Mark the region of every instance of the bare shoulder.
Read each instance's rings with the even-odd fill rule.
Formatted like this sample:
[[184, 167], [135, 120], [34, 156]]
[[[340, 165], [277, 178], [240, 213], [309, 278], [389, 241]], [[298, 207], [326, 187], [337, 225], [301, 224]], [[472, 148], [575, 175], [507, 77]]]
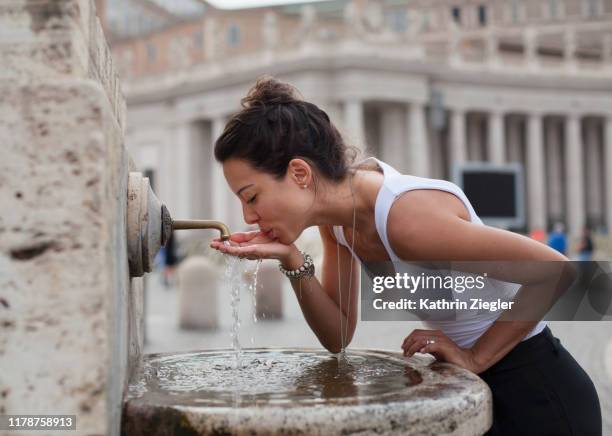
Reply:
[[[468, 210], [462, 200], [453, 193], [437, 189], [416, 189], [405, 192], [398, 198], [394, 202], [390, 210], [387, 225], [388, 231], [392, 231], [395, 226], [405, 226], [411, 223], [418, 223], [417, 219], [422, 219], [435, 214], [449, 214], [470, 222], [470, 215]], [[408, 221], [407, 218], [414, 218]]]
[[405, 260], [563, 260], [563, 257], [546, 245], [519, 234], [469, 221], [469, 214], [463, 202], [453, 194], [444, 191], [419, 189], [407, 192], [395, 201], [390, 210], [387, 223], [387, 231], [390, 244], [397, 255]]
[[[436, 189], [415, 189], [403, 193], [395, 200], [390, 209], [387, 221], [387, 231], [389, 242], [394, 250], [400, 257], [407, 259], [421, 256], [419, 248], [416, 243], [417, 238], [431, 239], [433, 235], [438, 235], [449, 230], [444, 224], [444, 220], [440, 220], [441, 216], [451, 217], [462, 221], [470, 221], [469, 211], [460, 199], [455, 195], [449, 192]], [[401, 253], [407, 257], [401, 257]], [[406, 239], [410, 239], [410, 244]]]

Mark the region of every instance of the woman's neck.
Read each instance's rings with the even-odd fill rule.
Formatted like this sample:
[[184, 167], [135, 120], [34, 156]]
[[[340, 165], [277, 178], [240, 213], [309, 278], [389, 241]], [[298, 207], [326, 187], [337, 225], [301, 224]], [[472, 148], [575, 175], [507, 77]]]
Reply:
[[[313, 209], [311, 225], [337, 225], [348, 227], [353, 227], [353, 210], [355, 206], [355, 228], [364, 230], [370, 227], [374, 221], [374, 212], [376, 195], [380, 187], [382, 176], [379, 172], [363, 170], [353, 170], [343, 181], [337, 184], [329, 184], [325, 185]], [[351, 177], [352, 179], [352, 192], [351, 189]], [[352, 194], [354, 192], [354, 204]]]

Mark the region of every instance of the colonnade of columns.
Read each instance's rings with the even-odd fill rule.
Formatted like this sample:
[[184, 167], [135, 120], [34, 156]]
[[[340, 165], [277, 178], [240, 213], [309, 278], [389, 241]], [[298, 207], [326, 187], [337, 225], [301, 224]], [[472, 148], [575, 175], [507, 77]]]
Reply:
[[[551, 114], [540, 111], [507, 112], [497, 109], [488, 111], [453, 108], [447, 110], [446, 142], [441, 146], [449, 166], [466, 161], [484, 161], [500, 164], [507, 162], [519, 162], [523, 164], [526, 178], [526, 204], [528, 229], [547, 229], [553, 221], [564, 221], [570, 234], [578, 235], [586, 224], [601, 224], [612, 230], [612, 188], [606, 188], [612, 185], [612, 116], [595, 116], [579, 113]], [[368, 144], [377, 155], [402, 172], [425, 177], [450, 177], [451, 167], [442, 174], [433, 174], [433, 169], [439, 167], [434, 160], [441, 158], [429, 147], [433, 142], [425, 105], [421, 102], [378, 104], [379, 122], [376, 144]], [[366, 132], [365, 107], [368, 102], [352, 100], [343, 104], [342, 125], [356, 144], [365, 144]]]

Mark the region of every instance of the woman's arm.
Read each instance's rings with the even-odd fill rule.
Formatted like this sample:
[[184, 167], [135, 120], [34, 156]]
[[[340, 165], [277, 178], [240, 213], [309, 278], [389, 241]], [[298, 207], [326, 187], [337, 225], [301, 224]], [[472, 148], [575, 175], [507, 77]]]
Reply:
[[[320, 227], [324, 250], [324, 257], [320, 283], [316, 276], [290, 280], [292, 286], [307, 322], [323, 346], [331, 352], [340, 352], [343, 345], [348, 346], [354, 333], [357, 319], [357, 307], [359, 284], [359, 264], [352, 257], [346, 247], [340, 246], [337, 254], [336, 242], [330, 231], [324, 227]], [[229, 247], [217, 238], [212, 240], [210, 246], [224, 253], [249, 259], [278, 259], [286, 269], [292, 270], [301, 266], [305, 260], [294, 244], [286, 245], [271, 239], [259, 231], [235, 233], [231, 235]], [[338, 267], [341, 273], [338, 278]], [[339, 278], [341, 287], [338, 287]], [[350, 273], [352, 267], [352, 280]]]
[[[514, 311], [505, 311], [469, 350], [459, 348], [438, 331], [417, 330], [406, 339], [403, 346], [408, 356], [417, 351], [429, 352], [444, 360], [459, 364], [475, 372], [481, 372], [503, 358], [540, 320], [523, 315], [528, 311], [544, 314], [544, 301], [552, 303], [554, 298], [574, 280], [573, 268], [569, 268], [566, 257], [543, 244], [521, 235], [487, 226], [471, 223], [460, 216], [466, 216], [465, 209], [461, 200], [442, 191], [416, 190], [407, 192], [393, 203], [387, 224], [390, 244], [399, 257], [407, 261], [459, 261], [461, 271], [487, 273], [490, 278], [522, 284], [518, 292]], [[433, 337], [437, 340], [435, 344], [426, 345], [426, 340]], [[482, 262], [478, 261], [522, 261], [518, 262]], [[550, 297], [550, 301], [542, 297]]]
[[[305, 318], [307, 322], [323, 346], [331, 352], [335, 353], [340, 352], [343, 345], [346, 347], [350, 342], [356, 329], [360, 270], [359, 264], [351, 255], [347, 248], [341, 246], [337, 249], [335, 240], [327, 227], [319, 227], [322, 239], [324, 251], [320, 283], [316, 277], [291, 280], [291, 284], [295, 292]], [[283, 262], [286, 269], [297, 269], [303, 262], [301, 254], [297, 250], [292, 256]], [[340, 288], [338, 284], [338, 268], [340, 272]], [[352, 280], [350, 274], [352, 263]], [[349, 289], [349, 280], [351, 285]]]

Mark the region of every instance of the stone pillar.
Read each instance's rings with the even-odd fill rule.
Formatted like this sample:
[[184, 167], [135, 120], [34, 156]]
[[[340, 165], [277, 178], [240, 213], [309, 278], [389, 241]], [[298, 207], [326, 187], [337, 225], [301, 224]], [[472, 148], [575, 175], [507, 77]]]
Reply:
[[528, 227], [530, 231], [536, 229], [546, 229], [546, 208], [545, 185], [544, 174], [545, 176], [543, 141], [542, 118], [541, 114], [537, 113], [529, 114], [528, 122], [526, 159], [527, 169], [527, 181]]
[[344, 122], [347, 134], [352, 141], [352, 144], [360, 148], [362, 151], [366, 149], [365, 134], [364, 114], [363, 101], [356, 99], [352, 99], [344, 101]]
[[598, 217], [602, 216], [602, 175], [600, 169], [600, 164], [603, 157], [600, 153], [598, 127], [598, 120], [594, 119], [589, 119], [585, 121], [586, 144], [585, 142], [586, 172], [586, 193], [587, 217]]
[[410, 152], [410, 162], [412, 170], [411, 174], [422, 177], [428, 177], [430, 173], [430, 160], [429, 151], [427, 145], [427, 131], [423, 104], [419, 102], [411, 102], [408, 111], [408, 144]]
[[484, 156], [482, 154], [482, 147], [483, 143], [482, 132], [482, 124], [480, 114], [473, 114], [467, 117], [468, 139], [468, 155], [470, 161], [480, 161], [484, 160]]
[[513, 115], [508, 117], [507, 122], [507, 133], [508, 155], [508, 160], [511, 162], [517, 162], [522, 163], [524, 159], [521, 146], [522, 144], [521, 136], [522, 120], [517, 117]]
[[604, 163], [605, 183], [605, 187], [604, 191], [606, 196], [605, 200], [606, 210], [606, 222], [608, 234], [612, 234], [612, 116], [608, 115], [605, 120], [604, 129], [605, 127], [604, 136]]
[[488, 137], [488, 160], [493, 163], [498, 164], [503, 164], [505, 161], [504, 127], [504, 116], [502, 112], [498, 111], [491, 111], [489, 114]]
[[[211, 187], [210, 187], [212, 203], [212, 216], [210, 219], [220, 220], [229, 225], [229, 219], [232, 215], [232, 211], [229, 209], [230, 205], [230, 199], [233, 194], [229, 188], [223, 172], [223, 168], [222, 164], [216, 161], [214, 157], [214, 146], [216, 141], [222, 133], [226, 123], [226, 119], [222, 116], [218, 116], [212, 120], [211, 135], [211, 154], [210, 158], [212, 163]], [[230, 226], [230, 231], [235, 231]]]
[[126, 234], [127, 183], [129, 158], [124, 147], [125, 106], [108, 48], [91, 2], [72, 0], [40, 0], [35, 2], [0, 2], [0, 26], [4, 40], [0, 46], [0, 136], [4, 140], [0, 152], [0, 203], [2, 207], [0, 222], [0, 350], [2, 374], [0, 378], [0, 414], [75, 414], [78, 434], [119, 435], [122, 403], [130, 369], [136, 366], [142, 347], [142, 304], [134, 312], [136, 300], [142, 301], [142, 279], [129, 279]]
[[446, 163], [447, 161], [445, 153], [447, 153], [447, 149], [444, 145], [446, 142], [447, 135], [445, 130], [439, 130], [429, 123], [428, 130], [428, 141], [430, 153], [431, 165], [431, 173], [430, 177], [440, 179], [448, 179], [449, 177], [446, 170]]
[[449, 148], [450, 152], [450, 158], [449, 160], [450, 164], [449, 173], [453, 178], [453, 166], [456, 164], [461, 164], [467, 160], [466, 137], [466, 113], [461, 109], [451, 109], [451, 115], [450, 136], [449, 140], [450, 144]]
[[169, 178], [173, 181], [169, 190], [173, 193], [170, 198], [164, 199], [173, 217], [183, 219], [189, 219], [192, 214], [192, 206], [190, 201], [192, 186], [192, 173], [191, 169], [192, 149], [192, 125], [188, 122], [178, 122], [171, 126], [171, 136], [174, 142], [168, 145], [173, 149]]
[[392, 104], [388, 104], [381, 110], [380, 119], [380, 154], [383, 161], [388, 162], [398, 170], [403, 173], [410, 172], [412, 166], [411, 157], [408, 152], [410, 145], [406, 135], [405, 109], [400, 105]]
[[547, 170], [546, 172], [548, 177], [547, 184], [549, 216], [555, 221], [561, 220], [564, 214], [563, 207], [563, 157], [560, 134], [560, 125], [557, 119], [547, 119], [545, 124], [546, 134], [546, 144]]
[[582, 230], [584, 223], [585, 211], [583, 171], [583, 148], [580, 121], [578, 114], [568, 114], [566, 122], [566, 133], [565, 137], [566, 141], [566, 169], [567, 191], [567, 205], [568, 233], [572, 236], [578, 236]]

